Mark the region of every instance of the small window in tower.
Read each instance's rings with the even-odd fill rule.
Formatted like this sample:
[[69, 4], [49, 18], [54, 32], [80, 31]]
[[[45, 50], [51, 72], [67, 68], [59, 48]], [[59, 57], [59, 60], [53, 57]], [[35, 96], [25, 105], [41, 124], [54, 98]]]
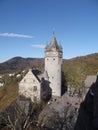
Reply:
[[35, 96], [33, 96], [34, 103], [35, 102], [37, 101], [37, 97]]
[[52, 59], [55, 60], [55, 58]]
[[33, 89], [33, 91], [37, 91], [37, 86], [34, 86]]
[[49, 60], [48, 57], [47, 60]]
[[26, 79], [24, 79], [24, 82], [26, 82]]
[[32, 81], [35, 82], [35, 80]]

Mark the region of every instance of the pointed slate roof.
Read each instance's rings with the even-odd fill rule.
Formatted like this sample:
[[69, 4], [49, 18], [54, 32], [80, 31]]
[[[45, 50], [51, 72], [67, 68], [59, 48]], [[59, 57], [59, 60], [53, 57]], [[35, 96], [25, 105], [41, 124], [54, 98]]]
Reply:
[[32, 68], [31, 70], [30, 68], [28, 72], [20, 82], [21, 83], [25, 82], [28, 83], [33, 83], [33, 80], [31, 79], [35, 79], [39, 84], [40, 82], [40, 81], [36, 75], [32, 72]]
[[59, 47], [55, 36], [53, 36], [50, 43], [51, 48], [57, 48], [58, 50]]
[[46, 51], [52, 51], [54, 49], [57, 51], [62, 51], [62, 49], [61, 45], [58, 44], [56, 39], [55, 35], [53, 35], [51, 41], [49, 45], [46, 45]]

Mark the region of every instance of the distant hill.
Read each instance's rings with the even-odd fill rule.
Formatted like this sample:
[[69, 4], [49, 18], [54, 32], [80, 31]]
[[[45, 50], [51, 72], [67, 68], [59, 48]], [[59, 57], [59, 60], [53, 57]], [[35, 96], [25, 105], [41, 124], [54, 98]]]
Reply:
[[[32, 67], [34, 66], [38, 67], [39, 66], [43, 66], [44, 64], [44, 58], [25, 58], [19, 57], [15, 57], [5, 62], [1, 63], [0, 64], [0, 73], [6, 73], [13, 72], [18, 70], [22, 70], [28, 67]], [[94, 67], [94, 70], [98, 69], [98, 53], [93, 53], [95, 54], [92, 54], [84, 56], [77, 57], [70, 59], [63, 59], [64, 63], [63, 61], [63, 67], [64, 65], [66, 70], [67, 67], [72, 67], [72, 64], [74, 68], [74, 64], [76, 67], [78, 63], [78, 67], [79, 66], [83, 65], [82, 66], [90, 67]]]
[[16, 71], [20, 71], [25, 69], [29, 67], [30, 69], [30, 67], [34, 67], [34, 66], [36, 67], [40, 67], [44, 65], [44, 59], [40, 58], [25, 58], [19, 57], [15, 57], [3, 63], [0, 63], [0, 74], [9, 73], [15, 72]]
[[[92, 54], [84, 56], [77, 57], [70, 59], [63, 59], [62, 70], [64, 73], [65, 78], [68, 84], [72, 86], [75, 86], [80, 87], [82, 83], [82, 82], [87, 75], [96, 75], [96, 74], [98, 71], [98, 53], [93, 53], [95, 54]], [[25, 58], [19, 57], [15, 57], [5, 62], [0, 64], [0, 74], [3, 73], [11, 73], [17, 71], [19, 71], [33, 67], [37, 67], [41, 69], [45, 68], [44, 67], [44, 59], [42, 58]]]

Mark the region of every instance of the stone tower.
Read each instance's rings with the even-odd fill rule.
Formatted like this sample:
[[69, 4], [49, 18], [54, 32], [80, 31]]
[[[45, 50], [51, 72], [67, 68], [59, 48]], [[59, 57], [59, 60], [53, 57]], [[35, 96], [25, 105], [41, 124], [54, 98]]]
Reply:
[[62, 58], [62, 54], [63, 54], [61, 45], [58, 44], [55, 36], [53, 34], [51, 41], [49, 45], [46, 45], [45, 52], [45, 73], [46, 73], [48, 78], [46, 79], [48, 79], [50, 83], [50, 87], [52, 90], [52, 96], [61, 96], [61, 70]]

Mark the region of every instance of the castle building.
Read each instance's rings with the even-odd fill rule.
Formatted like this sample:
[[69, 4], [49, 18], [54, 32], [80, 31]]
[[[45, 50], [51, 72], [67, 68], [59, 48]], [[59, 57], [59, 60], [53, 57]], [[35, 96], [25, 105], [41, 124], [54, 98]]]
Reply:
[[39, 100], [40, 100], [40, 95], [41, 97], [40, 93], [41, 95], [40, 91], [41, 93], [41, 88], [40, 84], [41, 84], [40, 78], [37, 77], [32, 70], [33, 69], [29, 69], [28, 73], [26, 74], [24, 78], [20, 81], [19, 86], [19, 95], [25, 96], [27, 98], [31, 98], [32, 101], [35, 102]]
[[45, 51], [45, 71], [46, 71], [48, 76], [46, 76], [50, 79], [48, 79], [50, 82], [50, 87], [52, 90], [52, 95], [55, 96], [61, 96], [61, 72], [62, 56], [62, 49], [61, 45], [58, 44], [55, 36], [53, 35], [52, 39], [49, 45], [46, 46]]
[[43, 90], [44, 92], [44, 90], [49, 94], [50, 92], [52, 96], [56, 96], [60, 97], [61, 95], [61, 72], [62, 56], [63, 54], [61, 45], [59, 45], [57, 41], [55, 36], [53, 35], [51, 40], [50, 43], [51, 44], [46, 45], [45, 50], [45, 66], [44, 73], [35, 73], [30, 69], [29, 71], [21, 81], [20, 80], [19, 87], [19, 95], [22, 95], [28, 98], [32, 98], [30, 99], [34, 102], [35, 101], [41, 100]]

